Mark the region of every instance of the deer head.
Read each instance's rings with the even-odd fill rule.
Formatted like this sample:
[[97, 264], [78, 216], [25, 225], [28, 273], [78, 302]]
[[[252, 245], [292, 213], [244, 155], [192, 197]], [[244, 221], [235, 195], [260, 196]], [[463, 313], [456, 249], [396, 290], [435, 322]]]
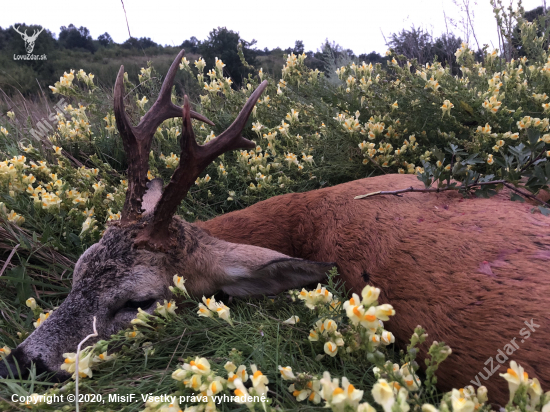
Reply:
[[[287, 256], [271, 250], [253, 246], [229, 243], [212, 237], [205, 231], [174, 215], [179, 204], [204, 168], [218, 156], [230, 150], [255, 147], [254, 143], [242, 137], [241, 133], [257, 100], [268, 84], [264, 81], [252, 94], [233, 123], [218, 137], [201, 146], [196, 142], [190, 118], [213, 124], [208, 119], [191, 110], [185, 95], [183, 109], [171, 103], [171, 89], [178, 66], [184, 54], [183, 49], [172, 64], [163, 83], [158, 99], [137, 126], [133, 126], [124, 109], [123, 65], [115, 83], [114, 108], [117, 126], [128, 158], [128, 189], [120, 220], [108, 228], [100, 242], [90, 247], [80, 258], [74, 268], [72, 290], [61, 306], [13, 352], [8, 361], [13, 372], [17, 370], [13, 365], [16, 359], [22, 372], [34, 361], [38, 371], [56, 371], [60, 380], [69, 377], [59, 371], [65, 352], [74, 352], [79, 342], [92, 331], [92, 318], [97, 318], [98, 339], [104, 339], [129, 325], [139, 308], [152, 313], [156, 302], [171, 298], [170, 287], [174, 273], [185, 277], [188, 293], [199, 297], [221, 290], [233, 296], [248, 296], [278, 293], [286, 289], [298, 287], [321, 280], [332, 264], [312, 262]], [[152, 139], [157, 127], [165, 120], [174, 117], [183, 117], [180, 162], [165, 190], [160, 179], [147, 182], [148, 160]], [[7, 368], [0, 361], [0, 376], [8, 376]]]
[[35, 45], [35, 42], [38, 36], [44, 29], [44, 26], [40, 31], [34, 30], [32, 36], [28, 36], [26, 32], [26, 28], [24, 32], [20, 32], [19, 30], [20, 26], [17, 28], [13, 27], [15, 31], [20, 34], [23, 39], [25, 42], [25, 47], [28, 54], [32, 53]]

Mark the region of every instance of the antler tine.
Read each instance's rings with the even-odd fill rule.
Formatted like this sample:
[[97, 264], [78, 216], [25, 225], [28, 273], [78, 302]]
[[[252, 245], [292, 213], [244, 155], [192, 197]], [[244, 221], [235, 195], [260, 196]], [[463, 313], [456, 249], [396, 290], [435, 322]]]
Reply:
[[201, 146], [197, 144], [191, 122], [190, 110], [187, 95], [185, 101], [183, 109], [183, 128], [181, 142], [182, 149], [179, 164], [155, 208], [152, 221], [138, 236], [135, 242], [135, 246], [147, 245], [155, 249], [163, 249], [170, 241], [168, 229], [173, 216], [179, 204], [185, 197], [199, 175], [213, 160], [223, 153], [240, 148], [254, 148], [256, 144], [240, 135], [259, 97], [268, 85], [266, 80], [252, 94], [235, 120], [227, 130], [206, 144]]
[[[153, 137], [159, 125], [164, 121], [170, 118], [182, 116], [181, 108], [171, 102], [171, 88], [181, 60], [185, 50], [181, 50], [172, 64], [164, 80], [157, 100], [143, 117], [138, 125], [134, 127], [124, 109], [124, 66], [121, 67], [116, 78], [114, 98], [114, 112], [118, 129], [123, 141], [124, 149], [128, 158], [128, 189], [124, 206], [122, 212], [121, 220], [123, 224], [138, 219], [141, 213], [142, 199], [146, 189], [149, 153]], [[198, 113], [190, 110], [189, 116], [214, 126], [210, 120]]]
[[[171, 91], [175, 77], [177, 73], [179, 65], [186, 51], [182, 49], [173, 62], [166, 75], [160, 90], [159, 96], [153, 105], [143, 117], [137, 127], [140, 128], [145, 135], [154, 134], [158, 126], [165, 120], [176, 117], [182, 117], [182, 108], [172, 103], [171, 98]], [[192, 111], [190, 113], [191, 117], [197, 119], [213, 126], [215, 124], [207, 118], [196, 112]]]
[[202, 147], [204, 151], [205, 160], [207, 165], [217, 157], [226, 152], [240, 148], [255, 148], [256, 146], [253, 142], [241, 136], [241, 134], [258, 99], [268, 85], [268, 81], [263, 81], [251, 95], [235, 120], [228, 128], [215, 139], [210, 141]]
[[147, 175], [148, 167], [148, 150], [145, 151], [143, 145], [150, 147], [150, 138], [148, 146], [146, 141], [137, 139], [134, 128], [131, 124], [130, 120], [124, 109], [124, 88], [123, 84], [124, 70], [124, 66], [121, 66], [116, 80], [114, 94], [114, 112], [118, 131], [122, 139], [124, 150], [128, 159], [128, 188], [122, 212], [121, 219], [123, 223], [129, 222], [137, 219], [141, 213], [142, 198], [146, 190]]

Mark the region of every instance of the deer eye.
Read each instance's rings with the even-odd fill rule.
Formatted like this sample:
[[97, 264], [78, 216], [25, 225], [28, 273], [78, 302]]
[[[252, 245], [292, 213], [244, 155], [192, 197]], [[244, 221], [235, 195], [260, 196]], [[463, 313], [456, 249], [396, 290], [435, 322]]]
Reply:
[[141, 310], [146, 310], [150, 308], [157, 300], [158, 299], [152, 298], [151, 299], [141, 300], [128, 300], [125, 304], [123, 308], [123, 309], [127, 309], [136, 310], [139, 308], [143, 309]]

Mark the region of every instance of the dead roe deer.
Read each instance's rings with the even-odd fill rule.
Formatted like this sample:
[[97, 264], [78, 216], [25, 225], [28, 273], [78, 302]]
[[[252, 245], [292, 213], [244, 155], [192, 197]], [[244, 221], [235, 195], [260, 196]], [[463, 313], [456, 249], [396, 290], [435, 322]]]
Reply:
[[[547, 270], [550, 259], [550, 218], [530, 213], [530, 206], [510, 201], [504, 192], [490, 199], [465, 198], [454, 192], [431, 194], [412, 193], [402, 197], [376, 197], [354, 201], [358, 194], [423, 185], [412, 175], [390, 175], [368, 178], [309, 192], [278, 196], [203, 223], [191, 224], [173, 214], [204, 168], [222, 153], [239, 148], [253, 148], [256, 144], [240, 136], [251, 112], [267, 83], [263, 82], [252, 94], [233, 124], [215, 139], [201, 146], [196, 143], [190, 118], [212, 123], [190, 109], [186, 97], [183, 110], [172, 103], [169, 94], [183, 50], [169, 69], [157, 101], [136, 127], [132, 125], [124, 110], [123, 66], [118, 73], [114, 101], [116, 121], [128, 158], [128, 190], [120, 221], [109, 226], [100, 242], [90, 247], [79, 259], [74, 269], [72, 290], [63, 304], [8, 357], [12, 370], [15, 357], [23, 370], [34, 361], [39, 371], [56, 371], [65, 378], [60, 369], [64, 352], [73, 352], [79, 341], [91, 332], [93, 315], [97, 317], [98, 339], [104, 339], [129, 325], [139, 307], [152, 313], [156, 302], [171, 298], [169, 288], [174, 273], [185, 276], [188, 292], [198, 297], [222, 290], [233, 296], [273, 294], [322, 280], [329, 268], [336, 265], [347, 288], [359, 293], [367, 283], [382, 289], [381, 302], [393, 304], [397, 313], [386, 325], [402, 345], [408, 341], [417, 323], [426, 328], [431, 339], [446, 342], [454, 351], [438, 372], [441, 390], [477, 382], [488, 387], [490, 400], [505, 404], [508, 399], [507, 384], [498, 374], [505, 372], [511, 359], [516, 360], [545, 387], [550, 385], [550, 277]], [[158, 179], [147, 183], [148, 157], [154, 132], [165, 119], [183, 116], [180, 163], [165, 189]], [[8, 374], [5, 365], [0, 362], [0, 377]], [[506, 356], [505, 366], [498, 362]]]

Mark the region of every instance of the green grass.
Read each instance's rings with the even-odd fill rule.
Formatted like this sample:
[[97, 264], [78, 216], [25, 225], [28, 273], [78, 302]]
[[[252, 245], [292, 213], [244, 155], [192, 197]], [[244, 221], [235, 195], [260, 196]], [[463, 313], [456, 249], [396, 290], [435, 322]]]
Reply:
[[[289, 382], [283, 381], [278, 371], [277, 366], [292, 366], [294, 373], [302, 372], [320, 376], [327, 370], [335, 377], [345, 376], [359, 389], [365, 390], [364, 400], [372, 403], [368, 390], [375, 381], [371, 365], [364, 356], [352, 356], [347, 359], [325, 357], [321, 360], [315, 360], [320, 349], [307, 340], [311, 326], [318, 318], [318, 314], [306, 308], [302, 302], [292, 302], [288, 293], [276, 297], [253, 300], [233, 299], [230, 305], [234, 327], [220, 320], [200, 317], [196, 314], [197, 302], [188, 300], [180, 304], [176, 317], [151, 332], [141, 328], [146, 335], [137, 343], [117, 336], [109, 347], [119, 347], [118, 357], [114, 360], [100, 365], [93, 373], [93, 379], [80, 379], [80, 394], [102, 394], [105, 404], [98, 405], [90, 404], [80, 406], [83, 411], [107, 410], [138, 411], [144, 408], [139, 394], [190, 394], [189, 390], [182, 390], [180, 385], [170, 375], [179, 365], [196, 357], [206, 357], [219, 376], [228, 377], [222, 365], [232, 359], [238, 367], [238, 361], [247, 366], [254, 364], [269, 378], [271, 405], [287, 410], [323, 410], [323, 403], [316, 405], [309, 403], [298, 404], [288, 390]], [[8, 401], [13, 393], [43, 393], [53, 385], [47, 382], [47, 376], [38, 376], [26, 381], [8, 379], [0, 388], [0, 397]], [[30, 331], [33, 327], [26, 322], [21, 325], [15, 322], [20, 316], [33, 317], [30, 309], [18, 311], [2, 299], [0, 308], [5, 318], [11, 318], [11, 322], [3, 322], [2, 329], [12, 336], [18, 330]], [[139, 398], [134, 402], [109, 402], [109, 393], [122, 395], [135, 394]], [[154, 354], [146, 357], [140, 345], [147, 340], [153, 342]], [[247, 410], [245, 406], [229, 403], [219, 405], [219, 410]], [[63, 384], [52, 384], [63, 394], [73, 393], [74, 382], [70, 382], [65, 389], [59, 389]], [[299, 316], [300, 322], [294, 326], [282, 323], [293, 315]], [[8, 402], [0, 403], [2, 410], [18, 410], [17, 405]], [[62, 405], [40, 405], [38, 410], [55, 410]], [[242, 352], [240, 356], [229, 356], [232, 349]], [[341, 287], [331, 285], [333, 292], [343, 291]], [[12, 344], [11, 340], [2, 338], [4, 342]]]

